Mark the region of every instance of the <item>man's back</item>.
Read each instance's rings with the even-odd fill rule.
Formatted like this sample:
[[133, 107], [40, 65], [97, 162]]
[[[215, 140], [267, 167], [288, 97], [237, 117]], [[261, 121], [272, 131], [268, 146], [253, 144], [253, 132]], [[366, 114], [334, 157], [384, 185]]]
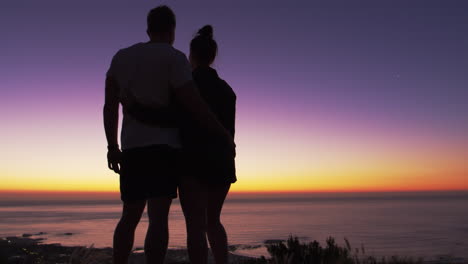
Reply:
[[[127, 92], [135, 96], [136, 100], [141, 104], [156, 107], [165, 107], [169, 105], [173, 87], [178, 87], [192, 79], [190, 66], [184, 54], [166, 43], [150, 43], [139, 43], [127, 48], [120, 50], [114, 57], [110, 68], [107, 75], [112, 77], [117, 83], [120, 89], [120, 94], [123, 98]], [[180, 142], [177, 128], [163, 128], [151, 126], [138, 121], [128, 114], [124, 113], [121, 138], [122, 148], [125, 149], [154, 145], [163, 144], [178, 148], [180, 147]]]

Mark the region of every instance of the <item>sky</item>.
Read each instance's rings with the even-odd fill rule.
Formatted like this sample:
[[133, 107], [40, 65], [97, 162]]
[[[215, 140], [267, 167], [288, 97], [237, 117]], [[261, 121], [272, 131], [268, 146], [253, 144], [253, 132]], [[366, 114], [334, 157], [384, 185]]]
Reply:
[[115, 52], [134, 43], [146, 41], [146, 14], [152, 8], [162, 3], [170, 6], [177, 15], [177, 23], [175, 47], [186, 53], [191, 39], [199, 28], [206, 24], [212, 24], [219, 47], [219, 55], [213, 66], [237, 93], [237, 126], [236, 133], [238, 182], [232, 186], [232, 191], [375, 191], [398, 190], [468, 190], [468, 33], [468, 3], [464, 1], [307, 1], [250, 0], [228, 1], [211, 0], [195, 1], [184, 0], [160, 1], [85, 0], [75, 1], [49, 0], [7, 0], [0, 2], [0, 113], [0, 191], [24, 190], [45, 191], [118, 191], [118, 176], [106, 167], [106, 142], [102, 122], [102, 109], [104, 98], [104, 77]]

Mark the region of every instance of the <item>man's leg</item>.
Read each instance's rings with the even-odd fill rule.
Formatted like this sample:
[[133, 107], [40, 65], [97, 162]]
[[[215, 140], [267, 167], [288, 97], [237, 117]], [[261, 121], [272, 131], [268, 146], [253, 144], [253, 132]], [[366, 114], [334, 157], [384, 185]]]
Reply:
[[146, 263], [151, 264], [163, 264], [168, 245], [169, 232], [168, 231], [168, 216], [172, 198], [168, 197], [160, 197], [158, 198], [152, 198], [148, 200], [148, 209], [149, 225], [145, 241], [145, 249]]
[[139, 222], [145, 207], [146, 201], [142, 201], [132, 202], [124, 202], [123, 207], [122, 215], [120, 220], [116, 228], [114, 233], [113, 248], [113, 264], [127, 264], [129, 256], [133, 247], [135, 230]]
[[191, 263], [196, 264], [206, 264], [208, 256], [208, 249], [206, 237], [206, 190], [205, 186], [193, 178], [187, 177], [183, 177], [180, 183], [179, 188], [180, 201], [183, 211], [185, 217], [187, 234], [187, 244], [188, 252]]

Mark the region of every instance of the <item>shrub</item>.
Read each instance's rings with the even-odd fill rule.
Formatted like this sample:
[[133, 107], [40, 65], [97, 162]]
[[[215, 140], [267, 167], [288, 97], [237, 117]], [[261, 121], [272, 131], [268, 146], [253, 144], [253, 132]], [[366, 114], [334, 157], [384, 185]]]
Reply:
[[401, 258], [395, 256], [388, 259], [384, 258], [378, 259], [375, 257], [366, 255], [364, 247], [357, 248], [353, 251], [351, 245], [347, 239], [345, 239], [346, 247], [341, 247], [337, 245], [334, 238], [330, 237], [326, 240], [326, 246], [322, 247], [319, 242], [315, 241], [308, 243], [301, 243], [297, 237], [290, 236], [286, 242], [280, 242], [269, 245], [267, 245], [267, 249], [271, 257], [270, 259], [262, 258], [245, 262], [245, 264], [421, 264], [422, 260], [415, 261], [410, 258]]

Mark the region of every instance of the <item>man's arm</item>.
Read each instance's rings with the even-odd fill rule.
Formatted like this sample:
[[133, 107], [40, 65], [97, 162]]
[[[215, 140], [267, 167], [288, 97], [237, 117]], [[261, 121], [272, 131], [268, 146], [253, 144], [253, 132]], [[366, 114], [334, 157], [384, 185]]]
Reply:
[[107, 156], [108, 160], [108, 168], [119, 174], [120, 171], [120, 151], [118, 143], [118, 131], [119, 109], [119, 91], [117, 83], [115, 80], [108, 76], [105, 83], [105, 101], [103, 111], [103, 116], [105, 132], [107, 140], [108, 146], [108, 152]]

